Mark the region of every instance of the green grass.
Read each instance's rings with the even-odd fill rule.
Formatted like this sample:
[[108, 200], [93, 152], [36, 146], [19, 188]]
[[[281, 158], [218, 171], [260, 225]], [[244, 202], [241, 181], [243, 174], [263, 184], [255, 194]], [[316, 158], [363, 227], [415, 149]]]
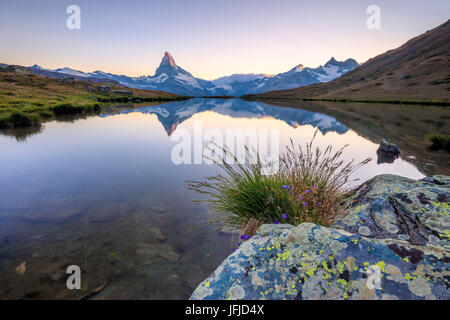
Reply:
[[62, 115], [83, 114], [91, 114], [99, 112], [102, 110], [102, 106], [97, 103], [93, 103], [86, 105], [74, 105], [69, 103], [52, 106], [40, 107], [7, 108], [0, 108], [0, 129], [7, 129], [22, 128], [41, 125], [42, 122]]
[[10, 114], [4, 115], [0, 115], [0, 128], [7, 129], [36, 126], [39, 125], [42, 121], [41, 117], [37, 114], [31, 113], [32, 114], [27, 114], [17, 110], [13, 110]]
[[450, 152], [450, 135], [444, 134], [431, 134], [427, 136], [427, 139], [433, 144], [427, 148], [431, 151], [434, 151], [443, 150], [447, 152]]
[[[291, 144], [280, 158], [280, 167], [277, 173], [269, 176], [263, 175], [260, 170], [265, 162], [258, 157], [244, 164], [238, 164], [230, 165], [224, 160], [231, 156], [238, 163], [237, 159], [228, 149], [224, 149], [224, 156], [217, 162], [222, 172], [199, 181], [188, 181], [188, 189], [193, 190], [208, 197], [204, 200], [196, 200], [206, 202], [217, 216], [216, 221], [229, 229], [240, 230], [241, 234], [250, 236], [254, 234], [260, 225], [270, 223], [289, 223], [295, 225], [305, 222], [310, 222], [328, 227], [336, 218], [344, 213], [342, 205], [349, 190], [348, 185], [351, 174], [372, 159], [367, 159], [357, 164], [352, 161], [348, 162], [343, 161], [341, 157], [346, 147], [336, 150], [329, 146], [323, 149], [313, 146], [315, 134], [313, 139], [303, 147]], [[247, 149], [247, 160], [251, 156]]]
[[64, 104], [60, 104], [53, 107], [51, 107], [51, 111], [56, 115], [68, 115], [75, 114], [92, 113], [101, 111], [102, 108], [99, 103], [82, 106], [79, 106], [68, 103]]
[[353, 103], [374, 103], [389, 104], [412, 105], [440, 106], [450, 106], [450, 102], [442, 101], [432, 101], [410, 100], [401, 100], [363, 99], [357, 99], [335, 98], [301, 98], [279, 97], [267, 97], [255, 95], [245, 95], [241, 98], [248, 100], [294, 100], [305, 101], [330, 102]]

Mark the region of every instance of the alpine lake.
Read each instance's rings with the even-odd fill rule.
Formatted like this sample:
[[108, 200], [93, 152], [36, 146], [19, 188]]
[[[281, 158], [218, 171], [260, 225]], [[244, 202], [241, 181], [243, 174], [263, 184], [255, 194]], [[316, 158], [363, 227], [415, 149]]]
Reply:
[[[173, 150], [180, 143], [175, 138], [178, 132], [190, 133], [193, 146], [200, 126], [203, 134], [211, 129], [224, 135], [231, 129], [253, 130], [257, 132], [278, 132], [280, 151], [291, 141], [302, 146], [309, 141], [318, 129], [315, 143], [324, 148], [330, 144], [336, 149], [348, 144], [342, 157], [358, 162], [370, 157], [372, 161], [354, 174], [358, 184], [380, 174], [392, 174], [418, 179], [431, 174], [450, 174], [450, 155], [443, 151], [430, 152], [426, 135], [432, 133], [449, 133], [450, 108], [378, 104], [277, 101], [266, 102], [246, 101], [238, 99], [197, 99], [157, 105], [128, 105], [112, 107], [99, 115], [81, 118], [68, 117], [45, 123], [41, 128], [0, 132], [0, 299], [80, 299], [100, 287], [93, 299], [188, 299], [198, 284], [213, 271], [237, 246], [240, 235], [211, 222], [215, 217], [204, 203], [192, 202], [200, 196], [186, 188], [186, 180], [197, 180], [216, 173], [217, 165], [203, 163], [196, 165], [194, 145], [191, 155], [192, 163], [176, 164], [173, 160]], [[376, 153], [381, 139], [397, 144], [402, 154], [398, 158], [386, 159]], [[81, 267], [81, 290], [69, 290], [66, 285], [67, 269], [71, 264]]]

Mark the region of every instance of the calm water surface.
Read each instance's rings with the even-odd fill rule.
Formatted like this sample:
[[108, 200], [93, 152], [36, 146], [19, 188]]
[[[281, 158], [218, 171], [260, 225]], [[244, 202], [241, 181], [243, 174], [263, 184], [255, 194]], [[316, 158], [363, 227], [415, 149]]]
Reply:
[[[225, 133], [225, 129], [279, 129], [281, 146], [287, 144], [290, 138], [302, 144], [310, 140], [315, 130], [319, 129], [317, 143], [322, 146], [331, 144], [337, 147], [350, 144], [344, 158], [360, 161], [368, 157], [375, 159], [354, 176], [364, 181], [380, 173], [390, 173], [418, 179], [424, 176], [414, 165], [400, 158], [391, 163], [377, 164], [376, 145], [328, 115], [303, 110], [271, 106], [261, 103], [236, 100], [192, 99], [185, 101], [111, 113], [70, 122], [48, 122], [42, 131], [22, 141], [0, 134], [0, 298], [64, 298], [73, 299], [80, 298], [106, 282], [107, 286], [94, 298], [103, 299], [121, 298], [128, 299], [186, 299], [203, 279], [212, 272], [225, 257], [230, 254], [238, 241], [236, 234], [227, 233], [208, 223], [212, 217], [204, 205], [191, 202], [199, 197], [186, 189], [185, 181], [213, 174], [217, 168], [209, 165], [174, 165], [171, 160], [171, 150], [177, 144], [169, 137], [182, 128], [192, 133], [195, 123], [201, 123], [203, 130], [213, 128]], [[73, 264], [82, 268], [82, 290], [69, 291], [65, 285], [66, 267]]]

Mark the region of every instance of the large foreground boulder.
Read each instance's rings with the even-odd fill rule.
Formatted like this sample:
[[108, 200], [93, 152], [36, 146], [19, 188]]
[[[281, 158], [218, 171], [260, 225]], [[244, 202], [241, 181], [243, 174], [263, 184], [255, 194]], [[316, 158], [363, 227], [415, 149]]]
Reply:
[[256, 234], [223, 262], [212, 275], [201, 283], [193, 293], [191, 299], [450, 299], [449, 241], [450, 211], [449, 196], [450, 177], [440, 176], [430, 177], [417, 181], [389, 175], [378, 176], [359, 187], [347, 203], [349, 213], [329, 229], [307, 222], [296, 227], [289, 225], [263, 225]]

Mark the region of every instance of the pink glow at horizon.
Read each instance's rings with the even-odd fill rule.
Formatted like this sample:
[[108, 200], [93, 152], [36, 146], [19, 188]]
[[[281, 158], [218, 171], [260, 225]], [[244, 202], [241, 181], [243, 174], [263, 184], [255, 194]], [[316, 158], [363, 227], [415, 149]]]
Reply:
[[[286, 0], [274, 1], [264, 0], [228, 1], [210, 0], [124, 1], [50, 0], [35, 1], [13, 0], [1, 0], [0, 5], [0, 63], [16, 64], [28, 66], [35, 64], [52, 69], [64, 67], [90, 72], [97, 70], [130, 76], [153, 75], [166, 49], [172, 54], [177, 64], [197, 77], [209, 80], [235, 73], [254, 73], [275, 74], [287, 71], [300, 63], [307, 67], [316, 67], [325, 63], [333, 56], [338, 60], [353, 58], [361, 63], [379, 54], [399, 46], [408, 40], [447, 21], [450, 10], [450, 2], [444, 0], [428, 1], [375, 1], [381, 9], [382, 19], [381, 30], [370, 30], [366, 28], [367, 7], [373, 3], [369, 1], [342, 1], [320, 0], [314, 1]], [[82, 30], [71, 30], [65, 28], [66, 7], [74, 3], [80, 6], [82, 14]]]

